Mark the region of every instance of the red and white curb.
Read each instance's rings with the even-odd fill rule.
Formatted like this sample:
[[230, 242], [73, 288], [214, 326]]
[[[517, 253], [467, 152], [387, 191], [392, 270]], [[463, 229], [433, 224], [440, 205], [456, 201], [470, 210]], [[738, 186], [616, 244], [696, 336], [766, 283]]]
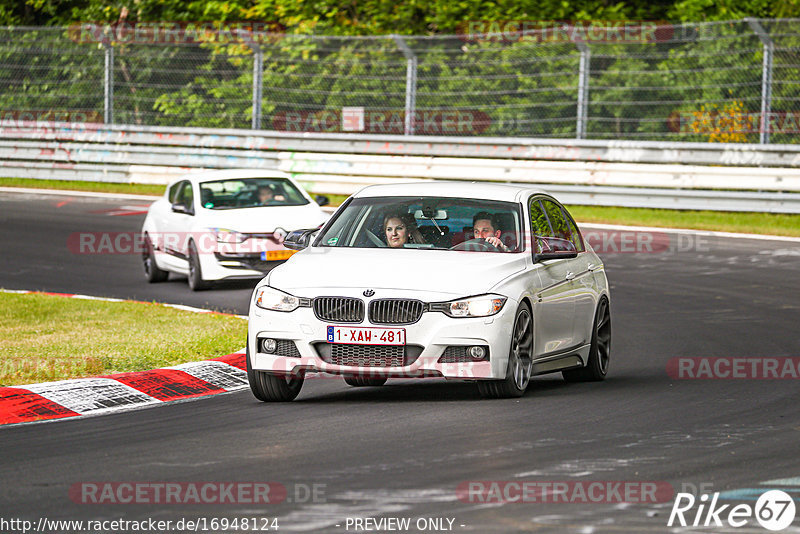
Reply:
[[100, 414], [233, 391], [248, 387], [244, 353], [233, 353], [217, 359], [183, 364], [173, 367], [95, 377], [19, 386], [0, 387], [0, 424], [11, 424]]
[[[138, 372], [133, 372], [28, 385], [0, 387], [0, 425], [95, 415], [234, 391], [248, 387], [245, 356], [243, 351], [210, 360], [187, 363], [171, 367]], [[73, 298], [120, 302], [134, 302], [117, 299], [68, 294], [26, 291], [0, 290], [11, 293], [33, 293]], [[207, 310], [179, 305], [160, 304], [166, 306], [198, 313], [220, 313]]]

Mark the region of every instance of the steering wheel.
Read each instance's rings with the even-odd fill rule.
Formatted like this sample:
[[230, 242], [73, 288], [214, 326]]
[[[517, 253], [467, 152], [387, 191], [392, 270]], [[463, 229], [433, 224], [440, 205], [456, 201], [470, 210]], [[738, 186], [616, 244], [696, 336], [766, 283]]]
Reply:
[[372, 243], [378, 247], [384, 248], [388, 246], [388, 245], [379, 238], [372, 232], [369, 230], [365, 230], [367, 237]]
[[463, 250], [485, 252], [501, 252], [501, 249], [482, 238], [474, 238], [458, 244], [450, 248], [450, 250], [465, 251]]

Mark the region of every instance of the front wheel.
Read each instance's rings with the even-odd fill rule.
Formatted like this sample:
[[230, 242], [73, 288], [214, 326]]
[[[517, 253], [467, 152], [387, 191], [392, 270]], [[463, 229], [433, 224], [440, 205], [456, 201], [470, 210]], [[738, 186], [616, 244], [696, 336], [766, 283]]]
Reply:
[[146, 278], [149, 283], [155, 283], [165, 281], [168, 277], [168, 272], [161, 269], [157, 266], [155, 258], [154, 247], [148, 235], [145, 234], [144, 239], [144, 245], [142, 253], [142, 260]]
[[199, 256], [195, 245], [193, 241], [190, 241], [188, 248], [188, 265], [189, 269], [188, 278], [188, 282], [189, 286], [192, 291], [199, 291], [208, 288], [210, 284], [203, 279]]
[[603, 381], [607, 374], [610, 357], [611, 331], [611, 319], [608, 301], [604, 296], [598, 304], [595, 316], [587, 366], [581, 368], [562, 371], [563, 378], [569, 382]]
[[525, 393], [531, 377], [532, 367], [532, 352], [533, 342], [532, 317], [531, 312], [527, 305], [522, 304], [517, 311], [514, 324], [506, 374], [505, 378], [501, 380], [479, 381], [478, 386], [480, 394], [486, 398], [506, 398], [521, 397]]
[[265, 402], [286, 402], [294, 400], [301, 390], [304, 380], [304, 376], [286, 375], [275, 375], [262, 371], [254, 370], [251, 363], [249, 349], [249, 345], [246, 354], [246, 362], [248, 381], [253, 395], [259, 400]]

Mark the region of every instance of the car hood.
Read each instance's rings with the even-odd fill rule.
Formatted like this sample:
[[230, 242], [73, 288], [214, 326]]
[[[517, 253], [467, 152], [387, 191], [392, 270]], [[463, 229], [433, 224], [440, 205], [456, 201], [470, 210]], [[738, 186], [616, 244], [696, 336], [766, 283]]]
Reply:
[[465, 296], [486, 293], [500, 281], [525, 268], [526, 254], [515, 254], [422, 250], [363, 249], [347, 248], [311, 247], [294, 255], [284, 264], [272, 270], [268, 279], [270, 286], [304, 297], [314, 297], [321, 293], [329, 293], [334, 289], [385, 289], [428, 294], [423, 300]]
[[279, 206], [244, 208], [225, 210], [204, 210], [200, 223], [206, 227], [223, 228], [243, 233], [271, 233], [277, 228], [282, 228], [288, 232], [296, 229], [316, 228], [330, 217], [315, 204], [309, 204], [302, 206]]

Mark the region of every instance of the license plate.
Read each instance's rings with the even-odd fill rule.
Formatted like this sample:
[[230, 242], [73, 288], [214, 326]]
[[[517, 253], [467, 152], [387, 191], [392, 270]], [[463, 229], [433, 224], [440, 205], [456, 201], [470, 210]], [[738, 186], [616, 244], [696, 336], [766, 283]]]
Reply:
[[378, 345], [405, 345], [405, 329], [399, 328], [390, 329], [386, 328], [341, 327], [335, 326], [327, 326], [327, 341], [330, 343], [353, 344]]
[[292, 250], [278, 250], [274, 251], [261, 251], [261, 261], [275, 261], [287, 259], [296, 252]]

